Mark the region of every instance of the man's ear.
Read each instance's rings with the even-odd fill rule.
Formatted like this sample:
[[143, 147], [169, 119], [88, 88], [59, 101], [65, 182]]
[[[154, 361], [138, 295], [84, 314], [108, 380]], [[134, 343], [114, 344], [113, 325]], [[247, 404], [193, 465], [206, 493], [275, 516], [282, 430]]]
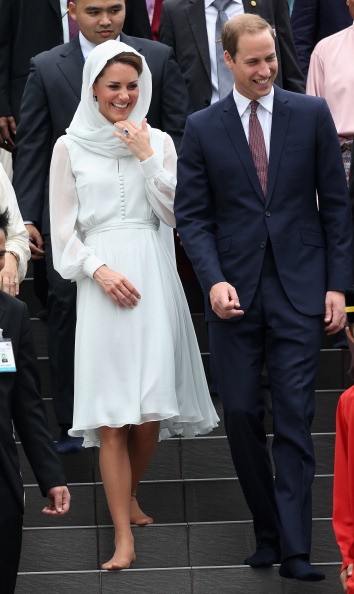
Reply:
[[224, 59], [226, 66], [230, 69], [231, 69], [234, 62], [231, 56], [227, 50], [224, 50]]
[[70, 1], [68, 5], [68, 10], [71, 17], [75, 20], [77, 20], [76, 13], [76, 6], [75, 2]]

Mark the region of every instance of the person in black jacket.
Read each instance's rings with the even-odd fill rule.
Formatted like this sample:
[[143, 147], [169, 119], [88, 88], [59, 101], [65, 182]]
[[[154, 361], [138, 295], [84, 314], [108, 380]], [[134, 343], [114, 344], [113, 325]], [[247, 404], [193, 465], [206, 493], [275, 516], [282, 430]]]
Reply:
[[[24, 494], [17, 450], [13, 433], [15, 427], [43, 495], [49, 497], [49, 504], [42, 509], [43, 513], [54, 516], [61, 516], [69, 510], [70, 496], [62, 469], [54, 448], [52, 439], [47, 423], [44, 406], [39, 389], [39, 381], [33, 342], [30, 329], [30, 322], [26, 305], [12, 296], [0, 291], [0, 478], [0, 593], [9, 594], [14, 592], [21, 548], [24, 505]], [[5, 262], [5, 241], [9, 224], [9, 215], [7, 210], [1, 210], [0, 215], [0, 271], [3, 267]]]

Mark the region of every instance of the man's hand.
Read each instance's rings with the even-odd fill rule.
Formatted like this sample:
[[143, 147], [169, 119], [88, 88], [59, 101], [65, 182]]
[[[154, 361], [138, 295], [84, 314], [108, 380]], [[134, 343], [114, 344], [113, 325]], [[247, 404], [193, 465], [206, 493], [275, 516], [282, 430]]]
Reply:
[[325, 316], [324, 321], [325, 327], [324, 329], [326, 334], [329, 335], [334, 334], [341, 330], [344, 326], [346, 321], [345, 304], [345, 297], [344, 293], [336, 291], [327, 291], [325, 299]]
[[14, 151], [15, 145], [14, 141], [16, 133], [16, 128], [17, 130], [15, 119], [11, 116], [0, 117], [0, 147], [10, 152]]
[[63, 515], [69, 511], [70, 505], [70, 501], [71, 497], [68, 488], [65, 486], [52, 487], [52, 488], [48, 490], [48, 497], [51, 504], [43, 508], [42, 512], [46, 515], [56, 516]]
[[18, 266], [17, 261], [14, 255], [10, 253], [5, 253], [5, 263], [4, 267], [0, 273], [0, 289], [12, 296], [18, 295], [19, 291], [19, 287]]
[[31, 260], [39, 260], [44, 258], [45, 254], [43, 247], [43, 240], [41, 235], [37, 228], [32, 224], [26, 224], [25, 226], [28, 232], [29, 236], [29, 245], [31, 252]]
[[349, 564], [341, 573], [340, 575], [340, 579], [344, 592], [347, 592], [347, 582], [348, 578], [352, 576], [353, 570], [353, 564]]
[[222, 319], [229, 319], [236, 316], [240, 316], [244, 314], [244, 311], [240, 309], [240, 302], [235, 288], [227, 282], [219, 282], [212, 286], [209, 294], [212, 310]]

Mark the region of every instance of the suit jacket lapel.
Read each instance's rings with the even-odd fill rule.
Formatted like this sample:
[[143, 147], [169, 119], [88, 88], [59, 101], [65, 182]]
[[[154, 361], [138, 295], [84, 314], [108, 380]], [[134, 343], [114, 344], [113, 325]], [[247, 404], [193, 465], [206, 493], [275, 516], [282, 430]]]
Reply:
[[57, 63], [58, 67], [67, 81], [67, 82], [72, 88], [76, 96], [80, 99], [81, 97], [82, 75], [84, 61], [78, 37], [72, 41], [63, 45], [63, 49], [60, 57]]
[[[60, 6], [60, 0], [46, 0], [53, 9], [57, 15], [60, 20], [62, 18]], [[29, 1], [31, 0], [27, 0]]]
[[207, 35], [204, 0], [190, 0], [185, 9], [187, 19], [190, 25], [195, 41], [196, 49], [199, 53], [203, 65], [206, 70], [209, 80], [211, 77], [211, 66], [210, 61], [208, 39]]
[[285, 91], [274, 85], [274, 98], [272, 120], [272, 124], [270, 144], [270, 150], [268, 172], [268, 186], [266, 203], [269, 203], [273, 193], [281, 158], [283, 153], [290, 115], [290, 107], [287, 105], [288, 101], [287, 96]]
[[221, 117], [226, 129], [226, 131], [235, 150], [255, 191], [264, 204], [264, 196], [260, 184], [256, 170], [243, 127], [242, 123], [233, 98], [233, 94], [232, 92], [226, 97], [223, 112]]

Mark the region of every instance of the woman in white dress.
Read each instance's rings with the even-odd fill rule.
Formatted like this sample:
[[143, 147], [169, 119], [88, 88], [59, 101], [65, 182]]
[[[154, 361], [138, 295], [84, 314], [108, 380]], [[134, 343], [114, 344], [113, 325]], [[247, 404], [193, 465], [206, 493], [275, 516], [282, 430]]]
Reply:
[[50, 178], [51, 229], [54, 266], [63, 277], [77, 282], [78, 289], [75, 366], [74, 419], [70, 435], [84, 437], [84, 447], [100, 446], [100, 470], [115, 531], [115, 553], [102, 569], [120, 569], [129, 567], [136, 557], [130, 523], [145, 524], [153, 521], [140, 510], [136, 499], [136, 492], [140, 479], [150, 460], [158, 440], [175, 435], [194, 435], [209, 432], [219, 421], [211, 402], [193, 326], [171, 251], [172, 244], [173, 208], [175, 184], [176, 153], [171, 138], [166, 134], [149, 127], [144, 119], [151, 100], [151, 75], [143, 57], [125, 44], [111, 40], [99, 45], [90, 53], [84, 68], [81, 102], [66, 135], [60, 138], [54, 147]]

